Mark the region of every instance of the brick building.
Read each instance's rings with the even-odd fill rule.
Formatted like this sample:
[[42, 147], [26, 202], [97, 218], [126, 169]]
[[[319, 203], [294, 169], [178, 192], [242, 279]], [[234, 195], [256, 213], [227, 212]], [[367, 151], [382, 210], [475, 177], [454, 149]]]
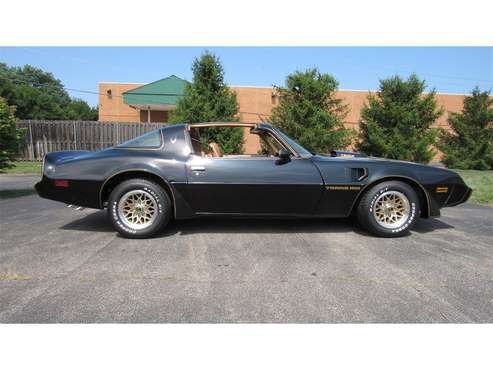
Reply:
[[[148, 84], [136, 83], [101, 82], [99, 86], [99, 120], [105, 122], [168, 122], [169, 112], [175, 108], [177, 100], [182, 96], [187, 82], [173, 75], [168, 77]], [[229, 86], [236, 93], [239, 106], [239, 120], [246, 122], [255, 122], [268, 121], [272, 108], [279, 102], [272, 87], [238, 86]], [[336, 93], [349, 107], [349, 112], [345, 123], [347, 127], [357, 129], [361, 111], [369, 91], [341, 90]], [[443, 107], [445, 112], [436, 122], [435, 127], [448, 128], [447, 119], [449, 112], [458, 112], [462, 109], [463, 95], [446, 94], [438, 93], [436, 97], [439, 106]], [[246, 134], [245, 139], [245, 147], [257, 145], [250, 142], [250, 138]]]
[[[173, 75], [166, 78], [147, 84], [139, 83], [99, 82], [99, 120], [110, 122], [167, 122], [169, 115], [169, 111], [173, 110], [177, 101], [184, 92], [186, 81]], [[231, 90], [236, 92], [239, 105], [239, 120], [247, 122], [260, 122], [268, 119], [272, 108], [279, 102], [272, 87], [238, 86], [230, 86]], [[357, 128], [361, 109], [366, 100], [369, 91], [341, 90], [337, 94], [349, 107], [349, 113], [345, 122], [348, 127]], [[438, 119], [437, 126], [447, 127], [448, 112], [457, 112], [462, 109], [463, 95], [446, 94], [438, 93], [437, 97], [438, 105], [445, 109], [445, 114]]]

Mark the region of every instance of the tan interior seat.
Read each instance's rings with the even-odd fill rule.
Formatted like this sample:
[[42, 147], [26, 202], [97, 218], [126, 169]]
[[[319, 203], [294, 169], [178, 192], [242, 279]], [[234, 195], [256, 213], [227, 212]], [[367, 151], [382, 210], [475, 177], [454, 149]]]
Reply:
[[213, 142], [212, 142], [210, 143], [209, 144], [209, 148], [212, 152], [214, 157], [222, 157], [223, 155], [223, 154], [220, 147], [217, 143]]

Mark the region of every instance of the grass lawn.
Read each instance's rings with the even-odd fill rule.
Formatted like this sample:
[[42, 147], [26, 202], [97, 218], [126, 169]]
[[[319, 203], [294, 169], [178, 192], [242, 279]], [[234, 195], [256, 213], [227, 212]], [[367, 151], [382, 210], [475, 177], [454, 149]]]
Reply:
[[493, 171], [461, 170], [452, 170], [461, 175], [466, 184], [474, 190], [468, 202], [485, 205], [493, 207]]
[[12, 163], [14, 167], [8, 169], [4, 169], [0, 170], [0, 173], [7, 174], [35, 174], [37, 175], [41, 173], [41, 169], [42, 163], [41, 161], [16, 161]]

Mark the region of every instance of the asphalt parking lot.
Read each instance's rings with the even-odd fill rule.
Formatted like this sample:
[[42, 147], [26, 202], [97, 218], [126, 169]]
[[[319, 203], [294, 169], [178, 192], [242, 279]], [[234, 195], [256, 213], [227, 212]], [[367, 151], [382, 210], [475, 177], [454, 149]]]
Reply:
[[365, 234], [349, 220], [238, 220], [208, 219], [174, 222], [157, 238], [146, 240], [129, 240], [121, 238], [112, 230], [104, 211], [91, 210], [75, 211], [61, 204], [31, 196], [0, 200], [1, 227], [0, 262], [0, 323], [107, 322], [281, 322], [285, 323], [396, 322], [493, 322], [493, 209], [469, 204], [443, 210], [441, 219], [421, 220], [412, 235], [397, 239], [380, 239]]
[[0, 191], [4, 190], [15, 189], [33, 189], [34, 184], [39, 180], [39, 176], [27, 175], [21, 175], [23, 174], [15, 175], [6, 175], [0, 174]]

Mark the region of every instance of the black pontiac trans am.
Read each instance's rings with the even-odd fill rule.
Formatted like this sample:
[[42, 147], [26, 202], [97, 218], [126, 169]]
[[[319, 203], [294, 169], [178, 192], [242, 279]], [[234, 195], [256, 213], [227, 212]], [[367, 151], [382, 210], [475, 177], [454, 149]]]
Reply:
[[[443, 169], [407, 162], [368, 157], [348, 152], [332, 152], [330, 157], [312, 154], [278, 129], [268, 124], [220, 123], [177, 124], [150, 132], [133, 140], [99, 152], [77, 151], [54, 152], [45, 155], [42, 180], [34, 186], [41, 197], [79, 206], [108, 210], [109, 219], [120, 234], [130, 238], [150, 237], [165, 227], [171, 218], [184, 219], [205, 216], [254, 217], [346, 217], [354, 214], [365, 229], [377, 236], [394, 237], [408, 233], [419, 217], [440, 216], [440, 208], [458, 205], [469, 198], [471, 190], [456, 173]], [[204, 142], [201, 130], [241, 125], [258, 141], [261, 150], [254, 154], [224, 155], [216, 142]]]

